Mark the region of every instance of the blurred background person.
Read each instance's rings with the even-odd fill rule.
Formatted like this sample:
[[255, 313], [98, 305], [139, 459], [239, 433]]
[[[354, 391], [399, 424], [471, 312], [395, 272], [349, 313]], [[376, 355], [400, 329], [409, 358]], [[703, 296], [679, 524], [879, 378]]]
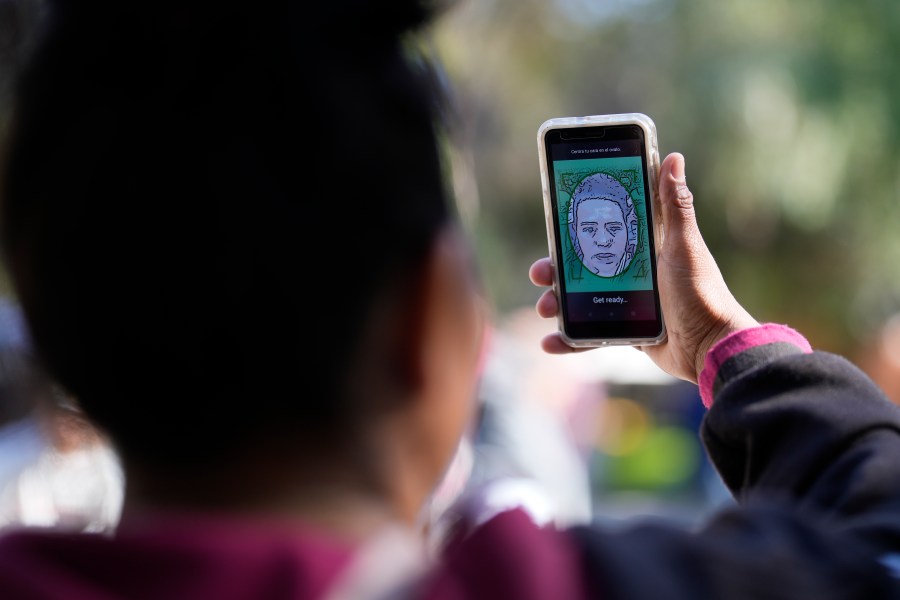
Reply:
[[31, 526], [50, 527], [69, 531], [108, 532], [113, 530], [120, 516], [123, 494], [123, 476], [114, 452], [89, 423], [75, 404], [46, 377], [34, 358], [19, 309], [7, 300], [0, 299], [0, 528]]
[[894, 403], [900, 405], [900, 312], [889, 318], [872, 336], [867, 347], [861, 357], [861, 366], [866, 370], [885, 392]]

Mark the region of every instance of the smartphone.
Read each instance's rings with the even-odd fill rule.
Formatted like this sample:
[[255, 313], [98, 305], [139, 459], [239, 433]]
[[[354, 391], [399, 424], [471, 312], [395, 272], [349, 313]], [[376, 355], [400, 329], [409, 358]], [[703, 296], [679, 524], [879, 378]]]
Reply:
[[659, 158], [655, 124], [646, 114], [625, 114], [549, 119], [537, 131], [544, 203], [550, 254], [555, 274], [554, 286], [559, 302], [559, 328], [562, 339], [573, 348], [612, 345], [656, 345], [666, 340], [666, 331], [661, 310], [657, 278], [655, 224], [657, 219]]

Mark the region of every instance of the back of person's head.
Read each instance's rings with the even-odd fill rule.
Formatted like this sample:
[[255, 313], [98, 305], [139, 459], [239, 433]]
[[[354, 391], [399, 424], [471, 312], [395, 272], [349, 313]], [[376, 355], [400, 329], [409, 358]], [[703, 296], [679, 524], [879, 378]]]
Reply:
[[351, 392], [363, 333], [369, 329], [377, 307], [405, 289], [450, 214], [440, 171], [431, 94], [403, 36], [428, 17], [420, 2], [355, 2], [332, 9], [308, 9], [306, 3], [178, 3], [163, 9], [152, 3], [52, 2], [40, 41], [19, 82], [3, 183], [2, 241], [42, 361], [132, 460], [159, 466], [204, 463], [238, 451], [261, 439], [281, 435], [336, 445], [368, 408]]

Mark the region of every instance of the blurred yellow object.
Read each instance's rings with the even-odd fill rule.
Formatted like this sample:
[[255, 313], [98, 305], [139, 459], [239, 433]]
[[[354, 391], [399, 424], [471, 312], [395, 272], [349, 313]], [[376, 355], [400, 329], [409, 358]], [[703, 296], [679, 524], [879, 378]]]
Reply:
[[608, 399], [601, 405], [596, 417], [597, 421], [597, 433], [596, 446], [602, 452], [611, 456], [623, 456], [633, 452], [642, 445], [652, 424], [651, 416], [645, 407], [630, 399], [618, 397]]

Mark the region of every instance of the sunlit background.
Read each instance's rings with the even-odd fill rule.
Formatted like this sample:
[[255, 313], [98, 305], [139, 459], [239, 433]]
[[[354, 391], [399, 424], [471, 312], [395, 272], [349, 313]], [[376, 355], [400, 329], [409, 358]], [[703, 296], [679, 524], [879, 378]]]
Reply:
[[[802, 331], [817, 348], [845, 354], [869, 371], [895, 399], [900, 399], [900, 322], [891, 319], [900, 308], [900, 5], [891, 0], [791, 2], [769, 0], [476, 0], [458, 4], [434, 30], [433, 42], [452, 82], [461, 122], [455, 178], [463, 215], [473, 214], [472, 226], [485, 282], [502, 330], [522, 346], [534, 349], [540, 336], [556, 326], [536, 318], [532, 307], [539, 294], [526, 277], [528, 265], [547, 252], [536, 142], [536, 127], [550, 117], [643, 111], [656, 121], [662, 155], [676, 150], [686, 155], [688, 180], [695, 195], [700, 227], [734, 294], [759, 320], [787, 323]], [[505, 406], [512, 411], [526, 402], [543, 403], [564, 422], [583, 453], [595, 518], [651, 513], [696, 519], [728, 497], [704, 458], [696, 433], [702, 413], [695, 389], [666, 378], [637, 351], [603, 349], [576, 358], [535, 355], [516, 375], [529, 383], [506, 393], [519, 394]], [[559, 484], [536, 472], [550, 491]], [[539, 438], [541, 427], [528, 432]]]
[[[900, 234], [900, 4], [894, 0], [818, 1], [746, 0], [471, 0], [453, 5], [427, 36], [427, 46], [442, 60], [454, 101], [450, 157], [453, 185], [474, 242], [497, 329], [481, 395], [485, 405], [483, 424], [472, 440], [472, 478], [482, 483], [511, 478], [527, 481], [561, 522], [614, 519], [635, 514], [660, 514], [694, 521], [728, 497], [704, 458], [696, 434], [703, 413], [695, 388], [667, 377], [633, 349], [605, 349], [573, 357], [548, 357], [537, 350], [538, 339], [556, 325], [536, 318], [532, 307], [540, 292], [527, 281], [527, 266], [547, 252], [535, 135], [539, 124], [550, 117], [642, 111], [656, 120], [661, 153], [683, 152], [702, 230], [734, 294], [759, 320], [787, 323], [802, 331], [817, 348], [845, 354], [873, 375], [896, 401], [900, 394]], [[0, 0], [0, 125], [8, 126], [11, 76], [26, 50], [43, 2]], [[16, 470], [0, 466], [0, 487], [21, 486]], [[0, 463], [21, 464], [22, 458], [0, 449]], [[11, 296], [7, 278], [0, 276], [0, 293]]]

